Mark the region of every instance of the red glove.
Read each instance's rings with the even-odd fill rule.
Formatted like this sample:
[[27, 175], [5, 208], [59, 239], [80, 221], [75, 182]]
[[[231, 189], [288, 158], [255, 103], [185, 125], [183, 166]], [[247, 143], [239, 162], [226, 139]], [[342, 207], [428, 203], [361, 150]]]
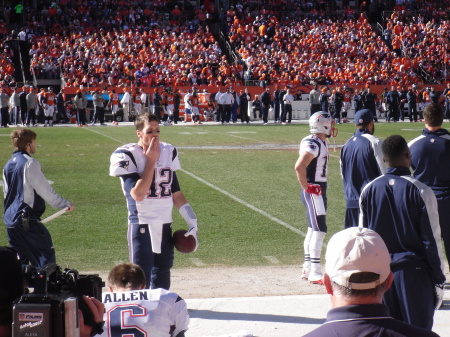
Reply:
[[307, 193], [312, 194], [321, 195], [322, 193], [322, 189], [320, 185], [314, 184], [308, 184], [308, 189], [306, 191]]

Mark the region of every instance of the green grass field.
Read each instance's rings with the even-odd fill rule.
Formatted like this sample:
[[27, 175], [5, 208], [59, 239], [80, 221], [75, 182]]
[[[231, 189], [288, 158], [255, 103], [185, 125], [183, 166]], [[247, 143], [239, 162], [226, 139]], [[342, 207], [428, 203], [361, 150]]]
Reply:
[[[306, 125], [248, 125], [161, 127], [161, 139], [178, 147], [182, 168], [178, 175], [182, 190], [198, 215], [200, 246], [197, 252], [190, 254], [176, 254], [175, 267], [198, 267], [199, 262], [206, 266], [255, 266], [272, 264], [275, 259], [281, 264], [289, 265], [301, 263], [303, 258], [303, 238], [302, 233], [306, 232], [305, 210], [299, 199], [299, 187], [294, 170], [300, 140], [310, 132]], [[119, 180], [108, 175], [110, 154], [120, 145], [137, 140], [133, 127], [109, 127], [78, 128], [72, 127], [34, 128], [38, 135], [37, 141], [38, 147], [35, 156], [40, 162], [47, 179], [54, 182], [53, 186], [56, 191], [75, 205], [75, 210], [48, 223], [56, 249], [58, 264], [84, 271], [106, 271], [117, 263], [128, 259], [126, 236], [127, 224], [127, 211]], [[328, 230], [327, 241], [332, 234], [343, 228], [343, 217], [345, 205], [339, 168], [339, 150], [333, 151], [333, 140], [331, 140], [328, 194], [329, 205], [327, 218]], [[423, 123], [377, 123], [375, 135], [383, 139], [392, 134], [401, 134], [408, 140], [420, 135]], [[0, 163], [2, 168], [13, 151], [8, 134], [13, 130], [1, 128], [0, 133]], [[354, 124], [340, 125], [336, 144], [343, 144], [355, 130]], [[174, 214], [174, 229], [187, 228], [186, 224], [175, 209]], [[0, 245], [7, 245], [6, 233], [4, 229], [0, 233]], [[48, 206], [45, 217], [57, 211]]]

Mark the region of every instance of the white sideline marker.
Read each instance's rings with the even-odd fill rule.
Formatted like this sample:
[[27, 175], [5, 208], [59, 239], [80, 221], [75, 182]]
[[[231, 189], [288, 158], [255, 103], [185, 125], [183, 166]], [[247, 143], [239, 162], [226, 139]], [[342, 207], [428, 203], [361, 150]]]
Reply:
[[41, 223], [45, 224], [46, 223], [60, 216], [65, 213], [69, 208], [70, 207], [66, 207], [57, 212], [42, 220], [41, 219]]
[[273, 264], [280, 264], [280, 261], [276, 258], [272, 256], [262, 256], [266, 259]]

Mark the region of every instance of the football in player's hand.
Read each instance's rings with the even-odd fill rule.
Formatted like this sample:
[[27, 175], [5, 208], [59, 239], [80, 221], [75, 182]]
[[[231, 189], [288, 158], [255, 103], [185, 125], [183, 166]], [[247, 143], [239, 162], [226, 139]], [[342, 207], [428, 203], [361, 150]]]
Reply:
[[190, 253], [194, 251], [195, 249], [196, 244], [195, 239], [193, 236], [187, 236], [186, 238], [185, 233], [186, 235], [187, 231], [183, 229], [179, 229], [173, 233], [173, 242], [175, 247], [179, 252], [184, 253]]

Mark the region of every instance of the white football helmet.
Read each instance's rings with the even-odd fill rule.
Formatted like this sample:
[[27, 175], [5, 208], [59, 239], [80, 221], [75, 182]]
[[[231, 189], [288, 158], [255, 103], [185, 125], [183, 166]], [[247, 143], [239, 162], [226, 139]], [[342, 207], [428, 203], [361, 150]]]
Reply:
[[322, 133], [326, 135], [328, 137], [335, 136], [334, 134], [336, 129], [333, 127], [335, 123], [332, 120], [330, 116], [327, 112], [321, 111], [315, 113], [309, 118], [310, 132], [313, 134], [317, 134]]

